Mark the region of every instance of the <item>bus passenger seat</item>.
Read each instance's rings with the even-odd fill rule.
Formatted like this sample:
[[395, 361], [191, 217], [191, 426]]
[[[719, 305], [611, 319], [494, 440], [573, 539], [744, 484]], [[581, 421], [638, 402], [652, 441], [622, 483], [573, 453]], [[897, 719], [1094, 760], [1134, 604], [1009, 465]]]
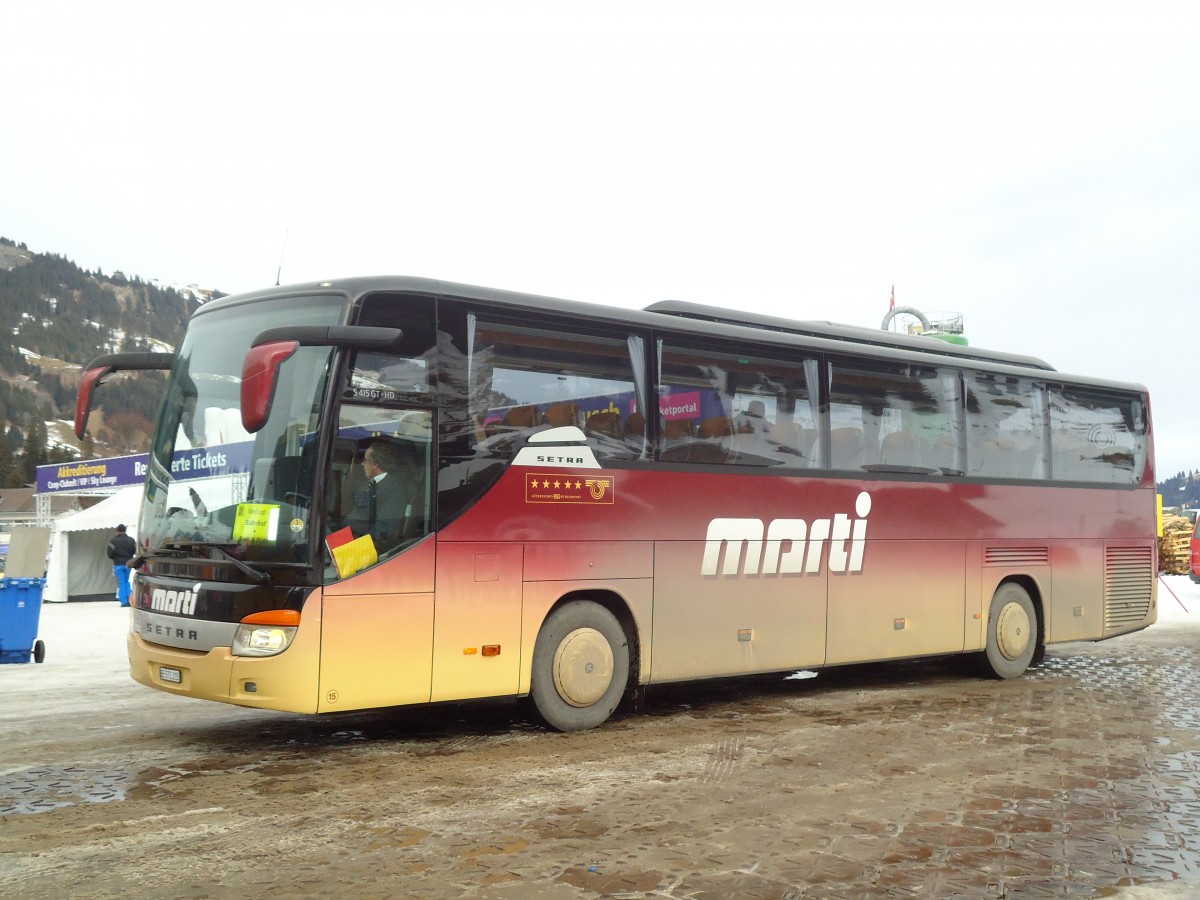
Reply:
[[1033, 433], [1026, 431], [1018, 431], [1012, 433], [1012, 439], [1016, 464], [1016, 474], [1020, 477], [1030, 478], [1035, 477], [1039, 478], [1044, 477], [1044, 471], [1040, 440]]
[[554, 427], [571, 426], [578, 426], [580, 422], [580, 416], [578, 406], [573, 402], [563, 402], [551, 406], [546, 409], [542, 417], [544, 423]]
[[693, 426], [691, 420], [685, 419], [664, 420], [662, 427], [664, 443], [669, 444], [690, 440], [693, 436]]
[[638, 412], [632, 412], [625, 422], [624, 431], [625, 437], [641, 439], [644, 438], [645, 430], [645, 419], [642, 413]]
[[519, 430], [536, 428], [540, 424], [537, 410], [534, 405], [513, 407], [507, 410], [500, 422], [493, 422], [485, 426], [485, 431], [488, 437], [505, 434], [510, 435]]
[[646, 426], [644, 414], [638, 412], [632, 412], [624, 423], [624, 441], [629, 448], [639, 454], [646, 452]]
[[362, 453], [356, 452], [352, 464], [346, 474], [341, 489], [341, 503], [340, 516], [341, 524], [345, 524], [345, 520], [354, 512], [356, 499], [361, 499], [360, 492], [366, 491], [368, 486], [367, 478], [362, 465]]
[[[811, 448], [816, 433], [802, 428], [794, 421], [789, 421], [770, 424], [764, 437], [766, 453], [777, 462], [773, 464], [794, 468], [806, 467], [813, 464]], [[752, 453], [755, 445], [743, 439], [743, 444], [738, 447]]]
[[885, 435], [881, 443], [881, 464], [888, 466], [908, 468], [918, 468], [921, 464], [920, 448], [917, 439], [911, 434], [902, 430]]
[[301, 469], [301, 456], [285, 456], [276, 459], [270, 469], [265, 488], [264, 499], [284, 501], [300, 505], [298, 492]]
[[949, 472], [961, 474], [955, 464], [955, 460], [957, 447], [955, 439], [949, 435], [942, 435], [934, 443], [925, 459], [928, 467], [943, 472]]
[[983, 477], [1012, 478], [1017, 476], [1017, 456], [1015, 444], [1005, 438], [994, 438], [976, 447], [971, 448], [969, 469], [972, 476]]
[[802, 456], [806, 458], [810, 466], [816, 464], [816, 458], [817, 430], [815, 429], [801, 427], [799, 430], [799, 448]]
[[703, 420], [700, 424], [698, 432], [698, 436], [702, 439], [706, 439], [721, 438], [730, 436], [733, 432], [731, 420], [726, 417], [710, 417]]
[[830, 434], [831, 446], [831, 454], [830, 467], [834, 469], [860, 469], [864, 462], [864, 440], [862, 430], [854, 427], [833, 428]]
[[793, 422], [772, 423], [768, 428], [766, 439], [771, 449], [777, 453], [781, 453], [790, 456], [794, 455], [798, 459], [804, 457], [801, 429]]
[[589, 435], [600, 435], [619, 441], [623, 436], [619, 414], [611, 411], [603, 411], [595, 413], [588, 417], [585, 426], [585, 432]]
[[355, 443], [352, 439], [336, 438], [333, 445], [331, 463], [331, 474], [327, 504], [327, 510], [335, 518], [341, 518], [348, 514], [349, 509], [345, 499], [347, 495], [345, 485], [354, 470]]
[[501, 424], [511, 428], [532, 428], [538, 426], [538, 417], [536, 407], [531, 405], [510, 408], [505, 414]]

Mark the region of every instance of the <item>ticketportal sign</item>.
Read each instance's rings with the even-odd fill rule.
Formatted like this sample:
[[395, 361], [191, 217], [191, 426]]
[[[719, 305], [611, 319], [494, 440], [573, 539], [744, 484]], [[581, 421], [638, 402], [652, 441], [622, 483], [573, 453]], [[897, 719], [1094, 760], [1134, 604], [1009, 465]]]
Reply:
[[[149, 464], [148, 453], [121, 457], [37, 466], [37, 490], [39, 494], [107, 490], [119, 487], [145, 484]], [[171, 474], [177, 480], [182, 481], [249, 472], [252, 454], [252, 442], [244, 442], [208, 448], [200, 448], [177, 451], [172, 455]]]

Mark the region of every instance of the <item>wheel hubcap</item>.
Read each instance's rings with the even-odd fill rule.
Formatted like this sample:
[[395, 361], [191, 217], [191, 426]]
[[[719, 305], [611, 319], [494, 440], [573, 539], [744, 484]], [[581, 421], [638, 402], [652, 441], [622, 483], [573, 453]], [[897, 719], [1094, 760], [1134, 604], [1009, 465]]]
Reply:
[[612, 681], [614, 665], [613, 652], [607, 640], [601, 632], [591, 628], [580, 628], [567, 635], [556, 650], [553, 667], [554, 684], [559, 695], [569, 704], [576, 707], [586, 707], [598, 701], [606, 692]]
[[1014, 660], [1022, 656], [1029, 646], [1032, 635], [1031, 622], [1024, 608], [1019, 603], [1009, 603], [1002, 608], [997, 621], [996, 632], [997, 646], [1006, 659]]

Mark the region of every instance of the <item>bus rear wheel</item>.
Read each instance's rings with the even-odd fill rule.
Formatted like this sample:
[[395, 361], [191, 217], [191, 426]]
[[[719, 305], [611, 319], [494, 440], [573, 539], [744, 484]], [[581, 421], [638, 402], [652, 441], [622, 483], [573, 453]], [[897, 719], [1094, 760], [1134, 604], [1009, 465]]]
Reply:
[[548, 616], [535, 642], [531, 683], [531, 695], [536, 712], [548, 727], [561, 731], [576, 731], [596, 727], [608, 719], [621, 701], [628, 687], [630, 668], [629, 642], [622, 627], [611, 611], [592, 601], [575, 601], [557, 609]]
[[985, 656], [986, 672], [998, 678], [1007, 679], [1018, 677], [1028, 669], [1039, 649], [1037, 613], [1028, 592], [1018, 584], [1009, 582], [1000, 586], [992, 598], [989, 615]]

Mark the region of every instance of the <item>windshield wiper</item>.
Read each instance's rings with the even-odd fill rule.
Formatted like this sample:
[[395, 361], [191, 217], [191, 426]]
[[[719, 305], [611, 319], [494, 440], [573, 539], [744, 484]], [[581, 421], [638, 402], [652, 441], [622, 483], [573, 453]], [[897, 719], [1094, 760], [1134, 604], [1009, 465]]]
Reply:
[[174, 560], [182, 558], [186, 555], [183, 550], [166, 548], [155, 551], [150, 551], [140, 552], [130, 560], [129, 568], [140, 568], [141, 564], [148, 561], [163, 560]]
[[[270, 576], [266, 573], [247, 564], [230, 553], [226, 548], [239, 546], [235, 543], [228, 543], [197, 541], [184, 541], [180, 542], [170, 542], [165, 545], [166, 550], [176, 552], [191, 550], [206, 549], [215, 551], [258, 584], [262, 584], [269, 580]], [[150, 559], [154, 558], [155, 554], [148, 554], [142, 558]]]
[[241, 571], [258, 584], [262, 584], [269, 580], [269, 575], [261, 570], [257, 569], [238, 559], [221, 546], [213, 544], [212, 548], [222, 555], [225, 559], [232, 563]]

